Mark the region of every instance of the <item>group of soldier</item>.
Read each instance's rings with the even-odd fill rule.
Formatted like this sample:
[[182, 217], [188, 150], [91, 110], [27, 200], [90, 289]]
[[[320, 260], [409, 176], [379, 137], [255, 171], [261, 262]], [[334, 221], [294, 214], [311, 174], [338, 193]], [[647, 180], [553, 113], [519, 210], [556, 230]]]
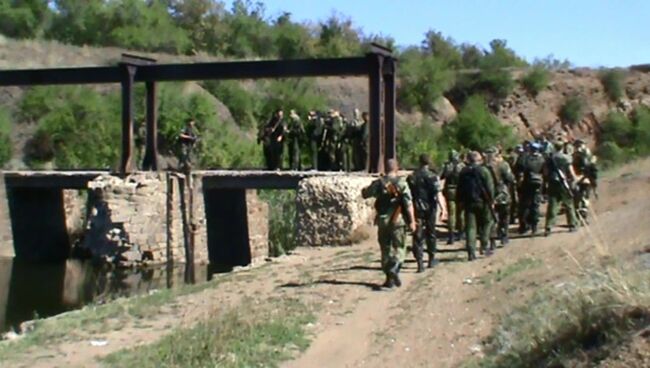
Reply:
[[329, 171], [358, 171], [365, 170], [366, 166], [369, 114], [365, 112], [361, 114], [355, 108], [353, 119], [346, 119], [338, 110], [330, 109], [327, 113], [314, 111], [310, 111], [304, 120], [295, 110], [291, 110], [286, 118], [283, 109], [277, 109], [267, 123], [260, 127], [258, 135], [258, 143], [262, 143], [266, 169], [271, 170], [278, 170], [282, 168], [283, 155], [286, 147], [288, 155], [287, 160], [287, 167], [292, 170], [303, 170], [302, 153], [308, 153], [309, 159], [309, 167], [314, 170]]
[[578, 226], [587, 224], [590, 195], [596, 194], [597, 176], [596, 158], [581, 139], [570, 141], [563, 136], [556, 136], [551, 139], [544, 137], [524, 143], [504, 152], [500, 147], [490, 147], [482, 152], [470, 151], [463, 155], [452, 149], [439, 175], [433, 168], [427, 155], [420, 155], [418, 168], [406, 177], [400, 175], [397, 160], [388, 160], [386, 173], [361, 191], [364, 198], [374, 197], [382, 266], [387, 279], [382, 286], [389, 288], [402, 285], [398, 276], [405, 257], [407, 228], [413, 233], [412, 251], [417, 263], [417, 272], [425, 271], [424, 246], [428, 255], [428, 269], [436, 265], [436, 228], [439, 210], [443, 208], [440, 193], [444, 199], [447, 216], [447, 245], [464, 239], [469, 262], [477, 259], [477, 238], [480, 244], [478, 255], [491, 256], [499, 245], [504, 248], [509, 242], [509, 226], [517, 224], [519, 234], [537, 235], [541, 204], [546, 201], [547, 205], [543, 236], [550, 236], [560, 209], [566, 213], [569, 232], [575, 231]]

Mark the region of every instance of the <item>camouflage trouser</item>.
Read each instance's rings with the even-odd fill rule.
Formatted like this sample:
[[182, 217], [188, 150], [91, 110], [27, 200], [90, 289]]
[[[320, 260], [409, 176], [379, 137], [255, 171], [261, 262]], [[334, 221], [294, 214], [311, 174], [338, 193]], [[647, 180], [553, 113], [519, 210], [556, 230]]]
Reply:
[[190, 169], [192, 166], [192, 154], [193, 148], [191, 145], [187, 144], [183, 144], [181, 147], [180, 167], [184, 170]]
[[548, 205], [546, 215], [546, 222], [545, 229], [550, 230], [554, 225], [559, 211], [562, 205], [564, 205], [567, 217], [567, 222], [570, 227], [574, 227], [577, 225], [576, 216], [573, 200], [561, 187], [549, 186], [548, 195]]
[[446, 202], [447, 210], [447, 225], [448, 233], [450, 238], [453, 236], [454, 232], [459, 232], [463, 231], [463, 218], [462, 209], [456, 199], [456, 188], [447, 188], [443, 193]]
[[416, 219], [416, 229], [413, 235], [413, 244], [412, 251], [415, 259], [419, 261], [423, 260], [423, 252], [424, 244], [426, 241], [427, 247], [427, 252], [430, 258], [432, 258], [436, 251], [436, 235], [435, 231], [436, 223], [437, 211], [433, 210], [427, 217]]
[[299, 139], [297, 137], [288, 139], [288, 167], [292, 170], [301, 170], [300, 149], [300, 144]]
[[317, 170], [319, 170], [319, 156], [318, 141], [314, 139], [313, 138], [310, 142], [310, 149], [312, 165], [312, 169]]
[[586, 223], [588, 217], [589, 209], [589, 201], [591, 190], [592, 190], [591, 185], [585, 184], [580, 184], [574, 192], [574, 204], [576, 212], [580, 220]]
[[540, 215], [540, 205], [542, 200], [541, 193], [541, 185], [533, 184], [524, 184], [522, 188], [522, 196], [520, 199], [520, 222], [520, 228], [529, 227], [537, 227]]
[[491, 226], [492, 228], [492, 217], [488, 205], [481, 203], [473, 203], [464, 208], [465, 219], [466, 247], [468, 254], [471, 257], [475, 256], [477, 235], [480, 241], [481, 250], [485, 251], [488, 248]]
[[400, 266], [405, 259], [406, 244], [405, 240], [406, 236], [405, 226], [400, 226], [384, 225], [380, 224], [378, 227], [378, 237], [381, 253], [381, 261], [382, 269], [387, 275], [392, 268]]
[[510, 203], [497, 203], [494, 207], [494, 211], [497, 218], [497, 222], [493, 223], [491, 235], [493, 239], [502, 239], [507, 238], [510, 221]]

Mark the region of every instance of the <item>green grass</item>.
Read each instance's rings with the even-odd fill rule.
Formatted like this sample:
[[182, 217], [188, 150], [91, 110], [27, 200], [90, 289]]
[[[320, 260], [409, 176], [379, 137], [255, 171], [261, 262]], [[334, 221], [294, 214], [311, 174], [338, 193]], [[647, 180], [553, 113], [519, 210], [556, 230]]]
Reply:
[[308, 347], [309, 341], [305, 327], [309, 323], [314, 321], [314, 316], [308, 307], [295, 300], [278, 300], [261, 302], [252, 300], [242, 302], [243, 306], [201, 322], [189, 328], [180, 328], [153, 344], [120, 351], [108, 355], [103, 361], [106, 366], [121, 367], [274, 367]]
[[495, 273], [490, 274], [481, 279], [484, 283], [489, 285], [500, 282], [514, 275], [529, 269], [531, 269], [542, 265], [542, 261], [538, 259], [528, 257], [524, 257], [519, 259], [515, 262], [506, 266], [502, 269], [498, 269]]
[[650, 270], [631, 271], [628, 263], [622, 272], [620, 268], [610, 268], [605, 271], [587, 273], [574, 282], [569, 282], [539, 291], [525, 304], [505, 313], [499, 325], [485, 342], [485, 355], [484, 359], [468, 361], [466, 366], [487, 368], [506, 367], [545, 367], [594, 366], [613, 352], [618, 344], [623, 343], [634, 333], [650, 326], [650, 285], [647, 281], [650, 277]]

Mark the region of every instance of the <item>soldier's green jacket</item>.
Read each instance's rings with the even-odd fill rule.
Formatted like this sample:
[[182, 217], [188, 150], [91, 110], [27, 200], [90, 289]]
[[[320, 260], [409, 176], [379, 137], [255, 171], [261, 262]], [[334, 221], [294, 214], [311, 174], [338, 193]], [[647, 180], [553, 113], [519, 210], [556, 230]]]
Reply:
[[416, 217], [424, 217], [425, 214], [436, 208], [437, 202], [437, 196], [440, 190], [440, 182], [437, 175], [430, 170], [426, 165], [414, 171], [411, 175], [408, 176], [407, 181], [412, 194], [416, 213]]
[[510, 202], [509, 186], [514, 183], [515, 179], [509, 164], [504, 161], [496, 161], [487, 165], [494, 181], [495, 191], [494, 204], [505, 204]]
[[[362, 190], [362, 194], [363, 198], [375, 198], [376, 220], [377, 225], [381, 227], [392, 226], [405, 226], [404, 218], [409, 216], [408, 210], [412, 203], [412, 197], [411, 192], [404, 177], [394, 176], [383, 176], [378, 179], [374, 180], [370, 185]], [[390, 223], [391, 218], [401, 204], [401, 213], [393, 224]], [[396, 188], [398, 195], [391, 194], [391, 187]], [[409, 222], [414, 219], [406, 218]]]
[[562, 191], [561, 190], [563, 186], [561, 178], [557, 170], [561, 170], [567, 180], [571, 180], [570, 173], [570, 167], [572, 163], [572, 159], [570, 155], [566, 154], [561, 151], [553, 153], [549, 158], [547, 162], [547, 179], [549, 191], [550, 190]]
[[301, 137], [304, 133], [304, 129], [302, 123], [302, 122], [299, 116], [290, 116], [290, 117], [287, 124], [287, 132], [289, 136], [289, 138], [294, 139]]
[[462, 162], [458, 161], [449, 161], [444, 164], [440, 179], [445, 180], [444, 187], [445, 191], [456, 188], [458, 184], [459, 175], [465, 166]]

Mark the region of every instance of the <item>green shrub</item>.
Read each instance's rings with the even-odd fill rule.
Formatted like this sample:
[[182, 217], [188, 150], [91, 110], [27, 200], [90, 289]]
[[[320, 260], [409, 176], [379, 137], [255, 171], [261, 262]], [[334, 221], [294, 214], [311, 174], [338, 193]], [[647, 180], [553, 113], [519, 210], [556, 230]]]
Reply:
[[606, 141], [599, 145], [596, 151], [601, 163], [606, 167], [622, 163], [627, 159], [628, 153], [614, 142], [610, 141]]
[[637, 154], [641, 156], [650, 155], [650, 109], [643, 106], [641, 106], [636, 108], [633, 115], [634, 126], [633, 131], [633, 145], [635, 148]]
[[454, 147], [457, 149], [461, 147], [476, 150], [483, 150], [491, 146], [499, 144], [506, 146], [512, 145], [516, 140], [511, 126], [502, 124], [497, 117], [491, 114], [483, 97], [479, 96], [471, 96], [464, 105], [455, 119], [451, 122], [445, 125], [442, 130], [444, 142], [447, 147]]
[[296, 192], [287, 190], [259, 190], [260, 198], [269, 204], [269, 252], [271, 256], [279, 256], [291, 251], [298, 246], [295, 236], [296, 232], [296, 207], [295, 203], [296, 197]]
[[622, 147], [628, 147], [632, 145], [634, 130], [633, 122], [624, 114], [619, 112], [610, 112], [601, 125], [601, 130], [599, 140], [603, 142], [609, 141], [613, 142]]
[[616, 102], [620, 100], [624, 95], [624, 90], [623, 86], [624, 80], [624, 73], [619, 69], [609, 69], [601, 71], [600, 76], [600, 80], [604, 88], [605, 92], [608, 97], [612, 102]]
[[11, 126], [11, 118], [9, 113], [2, 109], [0, 109], [0, 167], [4, 166], [11, 158], [12, 154], [12, 143], [10, 138]]
[[436, 126], [429, 119], [416, 124], [408, 122], [398, 122], [397, 151], [401, 167], [406, 168], [414, 168], [418, 166], [418, 158], [420, 154], [428, 154], [433, 161], [438, 163], [445, 158], [444, 153], [441, 148], [441, 129]]
[[576, 95], [574, 95], [567, 98], [561, 108], [559, 112], [559, 116], [562, 121], [571, 125], [578, 123], [582, 118], [584, 114], [584, 106], [585, 104], [582, 98]]
[[280, 109], [287, 110], [294, 109], [302, 116], [306, 116], [310, 110], [324, 110], [327, 105], [327, 99], [317, 91], [316, 87], [312, 80], [306, 79], [281, 79], [268, 82], [264, 87], [267, 95], [264, 99], [260, 113], [260, 117], [261, 121], [268, 119], [275, 110]]
[[531, 96], [535, 97], [544, 89], [548, 86], [550, 78], [550, 74], [548, 70], [542, 67], [533, 67], [524, 77], [521, 81], [522, 85]]
[[421, 55], [415, 52], [411, 52], [404, 55], [402, 64], [400, 67], [400, 82], [398, 94], [398, 104], [405, 109], [412, 110], [416, 108], [425, 113], [429, 113], [433, 111], [436, 101], [453, 85], [455, 73], [443, 59], [428, 55]]

